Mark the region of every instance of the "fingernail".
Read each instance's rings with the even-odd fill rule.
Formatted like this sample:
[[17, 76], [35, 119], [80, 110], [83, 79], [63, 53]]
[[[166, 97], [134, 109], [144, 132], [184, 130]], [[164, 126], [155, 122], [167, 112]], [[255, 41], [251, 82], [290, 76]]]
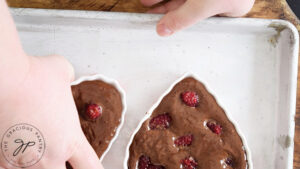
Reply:
[[159, 24], [157, 27], [157, 31], [160, 36], [168, 36], [174, 33], [173, 32], [172, 30], [171, 30], [163, 24]]

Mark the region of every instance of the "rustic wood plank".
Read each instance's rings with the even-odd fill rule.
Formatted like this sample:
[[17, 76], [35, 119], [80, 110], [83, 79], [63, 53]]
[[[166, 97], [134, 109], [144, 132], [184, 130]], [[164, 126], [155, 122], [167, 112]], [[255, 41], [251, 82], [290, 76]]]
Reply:
[[65, 9], [86, 10], [95, 10], [108, 11], [129, 12], [145, 12], [147, 9], [140, 4], [138, 0], [129, 0], [131, 1], [125, 0], [7, 0], [9, 6], [14, 7], [35, 8], [59, 9]]
[[298, 19], [292, 11], [288, 5], [285, 0], [256, 0], [255, 4], [253, 8], [245, 17], [258, 18], [277, 19], [282, 19], [287, 20], [291, 22], [300, 30], [300, 23]]
[[[107, 11], [130, 12], [145, 12], [148, 8], [142, 6], [139, 2], [139, 0], [7, 0], [9, 5], [13, 7], [38, 8], [61, 9], [91, 10]], [[285, 0], [256, 0], [255, 4], [253, 8], [250, 13], [244, 17], [279, 19], [283, 19], [288, 20], [294, 24], [300, 32], [300, 22], [294, 14], [290, 9]], [[294, 169], [300, 169], [300, 89], [300, 82], [299, 78], [300, 74], [298, 74], [298, 81], [297, 104], [295, 121], [296, 125], [295, 136]]]

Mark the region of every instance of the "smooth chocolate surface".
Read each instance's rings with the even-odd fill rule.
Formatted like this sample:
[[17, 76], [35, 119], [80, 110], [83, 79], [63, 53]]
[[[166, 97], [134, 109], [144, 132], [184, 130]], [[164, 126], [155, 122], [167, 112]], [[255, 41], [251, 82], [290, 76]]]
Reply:
[[[135, 136], [130, 148], [130, 156], [128, 162], [128, 169], [136, 169], [139, 159], [143, 155], [149, 157], [153, 164], [163, 166], [167, 169], [179, 169], [183, 168], [181, 162], [184, 158], [192, 156], [198, 164], [197, 169], [248, 169], [247, 158], [243, 143], [234, 126], [227, 117], [224, 111], [217, 103], [214, 97], [208, 92], [203, 84], [191, 77], [189, 77], [179, 82], [163, 99], [157, 108], [153, 112], [150, 118], [145, 121]], [[172, 119], [168, 128], [164, 129], [150, 129], [149, 124], [152, 118], [164, 113], [168, 113]], [[195, 107], [188, 106], [181, 100], [181, 93], [186, 91], [193, 91], [197, 93], [199, 97], [199, 104]], [[193, 134], [193, 140], [191, 144], [192, 145], [179, 147], [174, 144], [175, 139], [188, 134]], [[221, 134], [217, 134], [211, 131], [206, 124], [210, 121], [214, 121], [222, 126], [222, 130]], [[225, 161], [229, 158], [233, 160], [231, 166], [225, 163]]]
[[[110, 142], [115, 135], [117, 129], [121, 122], [122, 112], [123, 108], [121, 95], [117, 89], [112, 85], [99, 80], [93, 81], [86, 81], [72, 87], [72, 91], [73, 95], [79, 115], [82, 129], [89, 142], [92, 146], [96, 152], [99, 158], [100, 158], [108, 147]], [[86, 109], [88, 104], [96, 104], [102, 107], [102, 115], [95, 120], [90, 120], [86, 115]]]

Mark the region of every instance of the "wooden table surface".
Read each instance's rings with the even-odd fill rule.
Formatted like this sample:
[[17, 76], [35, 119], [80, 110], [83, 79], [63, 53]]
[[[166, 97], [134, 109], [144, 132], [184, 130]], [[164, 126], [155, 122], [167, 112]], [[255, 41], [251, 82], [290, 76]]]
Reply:
[[[139, 0], [7, 0], [8, 4], [12, 7], [24, 7], [39, 8], [62, 9], [70, 9], [93, 10], [109, 11], [128, 12], [144, 12], [148, 10], [139, 3]], [[300, 22], [294, 14], [290, 9], [285, 0], [257, 0], [253, 8], [250, 13], [244, 17], [262, 18], [283, 19], [288, 20], [294, 24], [300, 32]], [[298, 73], [298, 79], [297, 102], [295, 122], [296, 124], [294, 143], [295, 141], [294, 164], [294, 169], [300, 169], [300, 93], [299, 89], [300, 85], [299, 80], [300, 73]]]

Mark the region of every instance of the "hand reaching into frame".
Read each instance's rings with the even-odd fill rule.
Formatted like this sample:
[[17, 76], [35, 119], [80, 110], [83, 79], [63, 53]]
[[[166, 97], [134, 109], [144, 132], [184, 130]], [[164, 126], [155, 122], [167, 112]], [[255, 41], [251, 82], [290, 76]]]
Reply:
[[71, 89], [71, 83], [74, 77], [73, 69], [71, 64], [61, 56], [38, 57], [28, 56], [23, 50], [15, 27], [12, 19], [10, 15], [5, 1], [0, 0], [0, 104], [0, 169], [14, 169], [18, 168], [37, 169], [66, 169], [66, 161], [70, 162], [74, 169], [103, 169], [99, 159], [92, 147], [88, 142], [81, 128], [78, 114], [72, 94]]
[[[157, 33], [161, 36], [168, 36], [174, 34], [174, 33], [190, 26], [198, 22], [199, 21], [215, 15], [220, 15], [225, 16], [236, 17], [241, 16], [249, 12], [252, 7], [254, 3], [254, 0], [171, 0], [167, 2], [148, 11], [150, 13], [165, 14], [157, 24]], [[149, 7], [160, 3], [164, 0], [141, 0], [141, 3]]]

